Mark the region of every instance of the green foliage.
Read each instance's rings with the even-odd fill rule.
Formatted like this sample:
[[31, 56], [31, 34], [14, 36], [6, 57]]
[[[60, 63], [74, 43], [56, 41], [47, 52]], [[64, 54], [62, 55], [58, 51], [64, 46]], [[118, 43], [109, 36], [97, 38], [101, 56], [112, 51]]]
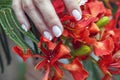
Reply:
[[89, 58], [88, 60], [86, 60], [82, 62], [85, 69], [89, 72], [89, 77], [85, 80], [101, 80], [101, 78], [103, 75], [103, 74], [97, 65], [98, 64], [93, 63]]
[[10, 64], [11, 58], [9, 47], [8, 43], [7, 38], [4, 31], [1, 26], [0, 24], [1, 35], [0, 33], [0, 41], [5, 54], [7, 60], [7, 64]]
[[20, 36], [19, 32], [20, 32], [27, 37], [37, 44], [38, 42], [38, 41], [34, 35], [33, 36], [32, 32], [28, 31], [29, 32], [25, 32], [19, 25], [19, 23], [18, 25], [14, 18], [12, 14], [12, 12], [10, 8], [4, 8], [0, 10], [0, 17], [1, 21], [0, 22], [2, 26], [6, 33], [10, 38], [11, 39], [18, 45], [22, 48], [24, 49], [29, 48], [31, 49], [31, 47], [26, 43], [22, 37], [23, 36]]
[[[1, 25], [0, 23], [0, 42], [4, 51], [5, 57], [6, 55], [7, 63], [10, 64], [11, 60], [11, 58], [8, 44], [5, 33], [4, 32]], [[9, 7], [10, 7], [11, 1], [12, 0], [0, 0], [0, 11], [2, 8]], [[0, 62], [1, 72], [5, 71], [4, 70], [4, 67], [2, 59], [2, 57], [0, 54]], [[0, 20], [1, 22], [1, 18]], [[0, 53], [1, 54], [1, 51]]]
[[0, 63], [1, 71], [3, 74], [4, 70], [3, 63], [1, 55], [0, 56]]
[[[7, 61], [9, 61], [6, 63], [10, 64], [11, 60], [11, 58], [9, 48], [8, 42], [6, 36], [6, 35], [25, 51], [26, 51], [26, 48], [30, 48], [33, 52], [34, 54], [38, 49], [36, 48], [38, 41], [39, 41], [36, 37], [32, 32], [32, 31], [25, 32], [21, 27], [16, 18], [11, 8], [11, 4], [12, 0], [0, 0], [0, 42], [2, 46], [5, 53], [4, 53], [6, 56]], [[30, 45], [29, 47], [29, 44], [25, 42], [24, 37], [26, 37], [32, 41], [33, 41], [35, 49], [34, 51], [33, 49]], [[2, 56], [0, 56], [0, 66], [2, 70], [3, 73], [3, 68], [4, 70], [2, 60]]]

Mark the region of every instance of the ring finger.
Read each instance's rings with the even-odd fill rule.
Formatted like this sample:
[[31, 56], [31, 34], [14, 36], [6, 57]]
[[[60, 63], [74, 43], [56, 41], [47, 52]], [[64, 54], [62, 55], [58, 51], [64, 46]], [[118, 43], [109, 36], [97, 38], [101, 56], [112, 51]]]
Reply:
[[44, 35], [44, 37], [45, 37], [50, 40], [52, 40], [52, 38], [53, 38], [51, 33], [50, 32], [50, 31], [47, 27], [43, 20], [42, 21], [42, 17], [35, 7], [32, 1], [33, 0], [22, 0], [22, 4], [24, 5], [22, 5], [24, 10], [31, 19], [35, 25], [37, 29], [38, 29], [40, 33]]

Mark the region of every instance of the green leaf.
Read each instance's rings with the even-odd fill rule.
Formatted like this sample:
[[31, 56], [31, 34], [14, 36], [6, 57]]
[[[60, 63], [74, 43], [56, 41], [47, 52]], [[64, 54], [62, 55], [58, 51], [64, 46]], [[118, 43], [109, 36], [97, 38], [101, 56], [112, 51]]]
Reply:
[[2, 33], [0, 35], [0, 41], [2, 45], [2, 47], [4, 51], [7, 61], [8, 66], [9, 65], [11, 61], [11, 57], [8, 43], [7, 38], [4, 31], [0, 25], [0, 28]]
[[97, 64], [92, 63], [92, 61], [88, 59], [89, 60], [85, 60], [82, 62], [84, 67], [89, 73], [89, 75], [87, 79], [85, 80], [101, 80], [101, 79], [103, 75], [103, 74], [99, 68]]
[[16, 20], [15, 22], [15, 19], [12, 14], [13, 14], [10, 8], [5, 8], [7, 9], [1, 9], [6, 12], [5, 13], [9, 21], [12, 25], [12, 27], [13, 25], [15, 29], [15, 27], [18, 28], [21, 33], [22, 33], [28, 38], [37, 44], [39, 41], [33, 34], [31, 31], [26, 32], [26, 31], [23, 30], [19, 24], [18, 25]]
[[3, 74], [4, 70], [4, 67], [1, 55], [0, 56], [0, 63], [1, 71]]
[[18, 33], [18, 31], [17, 33], [15, 28], [13, 28], [12, 23], [10, 23], [4, 11], [0, 11], [0, 20], [1, 18], [0, 22], [7, 35], [18, 45], [24, 49], [28, 48], [28, 46], [21, 37]]
[[12, 0], [0, 0], [0, 6], [7, 6], [11, 4]]

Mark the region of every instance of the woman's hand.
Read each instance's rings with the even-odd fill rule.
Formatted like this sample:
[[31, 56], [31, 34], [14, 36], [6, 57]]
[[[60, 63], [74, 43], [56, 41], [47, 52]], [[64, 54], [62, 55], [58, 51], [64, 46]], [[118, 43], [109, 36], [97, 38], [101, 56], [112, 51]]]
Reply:
[[[57, 15], [51, 2], [51, 0], [13, 0], [12, 4], [13, 8], [14, 11], [18, 20], [21, 25], [22, 28], [26, 31], [28, 31], [30, 28], [30, 24], [26, 16], [25, 17], [25, 13], [30, 17], [33, 22], [40, 33], [45, 37], [50, 40], [54, 39], [52, 38], [54, 37], [58, 37], [62, 34], [63, 30], [63, 27]], [[65, 5], [66, 5], [66, 7], [70, 14], [74, 16], [76, 20], [80, 20], [81, 18], [82, 13], [80, 8], [77, 2], [77, 0], [63, 0]], [[81, 1], [83, 0], [79, 0]]]

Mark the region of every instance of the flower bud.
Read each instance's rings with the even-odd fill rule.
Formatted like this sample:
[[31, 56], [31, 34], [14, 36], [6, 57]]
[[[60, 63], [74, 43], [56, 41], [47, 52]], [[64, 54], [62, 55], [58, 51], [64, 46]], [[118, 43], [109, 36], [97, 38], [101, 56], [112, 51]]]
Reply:
[[103, 17], [99, 20], [98, 21], [97, 23], [96, 23], [99, 28], [101, 28], [105, 26], [107, 24], [108, 24], [110, 19], [108, 18], [110, 17], [105, 16]]
[[91, 48], [89, 46], [85, 45], [81, 46], [80, 48], [76, 49], [74, 54], [72, 55], [77, 56], [82, 56], [88, 54], [91, 50]]

